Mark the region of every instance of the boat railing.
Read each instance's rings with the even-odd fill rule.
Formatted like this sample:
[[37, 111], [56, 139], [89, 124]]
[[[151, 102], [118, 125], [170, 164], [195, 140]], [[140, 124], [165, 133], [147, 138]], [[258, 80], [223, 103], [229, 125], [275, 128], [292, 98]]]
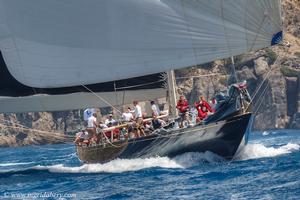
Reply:
[[[100, 131], [104, 132], [104, 133], [108, 132], [112, 133], [110, 135], [110, 141], [113, 142], [114, 140], [114, 136], [113, 131], [117, 129], [128, 128], [129, 126], [133, 126], [135, 122], [127, 122], [122, 124], [121, 124], [102, 129]], [[157, 120], [158, 119], [168, 118], [169, 115], [167, 114], [163, 114], [165, 115], [161, 115], [157, 116]], [[143, 123], [146, 123], [152, 121], [153, 119], [154, 118], [151, 117], [143, 119]]]

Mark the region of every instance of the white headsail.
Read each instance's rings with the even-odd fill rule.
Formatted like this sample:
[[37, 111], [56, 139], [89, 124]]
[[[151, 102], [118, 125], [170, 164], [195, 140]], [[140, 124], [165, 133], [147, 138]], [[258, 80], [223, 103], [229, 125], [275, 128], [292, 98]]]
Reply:
[[276, 43], [282, 38], [281, 4], [280, 0], [154, 0], [69, 0], [65, 1], [55, 0], [48, 1], [30, 0], [23, 1], [13, 0], [0, 0], [0, 49], [10, 74], [19, 82], [29, 87], [46, 88], [51, 88], [75, 86], [85, 84], [92, 84], [134, 77], [166, 71], [170, 69], [176, 69], [241, 54], [266, 47]]

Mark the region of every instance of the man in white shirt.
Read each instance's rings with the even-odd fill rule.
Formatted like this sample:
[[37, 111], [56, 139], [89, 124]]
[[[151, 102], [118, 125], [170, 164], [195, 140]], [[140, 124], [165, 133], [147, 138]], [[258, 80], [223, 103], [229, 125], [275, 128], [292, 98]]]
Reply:
[[83, 114], [84, 122], [84, 126], [87, 127], [88, 122], [88, 118], [92, 116], [94, 112], [95, 114], [96, 112], [97, 111], [93, 108], [88, 108], [84, 110]]
[[135, 108], [134, 111], [134, 119], [136, 122], [135, 126], [136, 134], [135, 132], [136, 136], [136, 137], [140, 137], [142, 133], [145, 136], [144, 128], [143, 123], [143, 119], [142, 110], [140, 105], [138, 105], [138, 101], [134, 101], [133, 104]]
[[108, 126], [102, 121], [99, 122], [99, 127], [102, 129], [108, 128]]
[[133, 112], [134, 114], [134, 119], [136, 120], [140, 118], [142, 118], [142, 110], [140, 105], [138, 105], [138, 101], [134, 101], [133, 104], [135, 108]]
[[86, 131], [87, 130], [89, 134], [89, 138], [94, 137], [96, 134], [96, 127], [98, 126], [97, 121], [97, 114], [95, 113], [93, 113], [91, 117], [88, 118], [88, 123], [87, 127]]
[[88, 118], [91, 117], [93, 113], [96, 113], [96, 110], [93, 108], [89, 108], [85, 109], [83, 113], [84, 119], [86, 121], [88, 121]]
[[129, 122], [133, 120], [133, 113], [132, 115], [130, 107], [128, 107], [126, 113], [125, 111], [122, 115], [122, 120], [126, 122]]
[[152, 116], [159, 116], [161, 113], [160, 109], [158, 107], [155, 103], [156, 102], [152, 101], [150, 102], [152, 111]]
[[86, 140], [90, 139], [88, 138], [88, 134], [85, 130], [81, 130], [83, 131], [77, 133], [76, 136], [76, 138], [74, 142], [77, 144], [79, 144], [85, 140]]
[[113, 115], [111, 114], [110, 113], [108, 117], [105, 121], [105, 124], [108, 126], [113, 126], [116, 122], [117, 121], [112, 118]]

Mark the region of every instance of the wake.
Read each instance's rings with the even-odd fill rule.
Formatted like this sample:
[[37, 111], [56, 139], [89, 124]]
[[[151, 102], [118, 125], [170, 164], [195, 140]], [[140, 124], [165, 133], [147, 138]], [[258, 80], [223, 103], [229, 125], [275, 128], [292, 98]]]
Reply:
[[256, 144], [248, 144], [239, 154], [235, 156], [234, 160], [245, 160], [261, 158], [266, 157], [273, 157], [277, 156], [294, 152], [299, 150], [300, 148], [300, 146], [297, 144], [289, 143], [285, 145], [281, 146], [277, 148], [271, 147], [267, 147], [262, 144], [258, 143], [254, 143]]
[[[67, 166], [60, 164], [45, 166], [38, 165], [25, 169], [14, 171], [15, 170], [7, 171], [1, 171], [0, 169], [0, 174], [4, 174], [9, 175], [18, 173], [19, 174], [25, 174], [38, 173], [42, 171], [49, 173], [115, 173], [119, 173], [136, 171], [149, 168], [155, 168], [182, 169], [209, 163], [225, 162], [225, 159], [211, 152], [199, 153], [191, 152], [180, 155], [173, 158], [163, 157], [142, 158], [130, 159], [117, 159], [104, 164], [84, 164], [80, 166]], [[300, 150], [300, 146], [297, 144], [289, 143], [285, 145], [281, 146], [277, 148], [271, 147], [267, 147], [259, 143], [254, 144], [249, 144], [232, 160], [245, 160], [261, 158], [266, 157], [272, 157], [290, 153]], [[14, 163], [11, 165], [18, 165], [18, 163]]]

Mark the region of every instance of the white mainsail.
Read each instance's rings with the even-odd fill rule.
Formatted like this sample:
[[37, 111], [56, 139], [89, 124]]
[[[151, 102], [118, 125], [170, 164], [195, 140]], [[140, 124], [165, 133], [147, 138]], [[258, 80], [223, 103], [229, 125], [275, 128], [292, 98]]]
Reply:
[[[133, 100], [143, 101], [148, 100], [144, 97], [159, 98], [166, 97], [166, 93], [164, 89], [156, 88], [158, 89], [150, 89], [139, 91], [140, 90], [122, 92], [124, 91], [115, 92], [95, 93], [82, 93], [84, 92], [61, 95], [37, 95], [22, 97], [0, 97], [0, 112], [5, 113], [17, 112], [15, 113], [24, 112], [53, 111], [66, 110], [70, 110], [86, 108], [91, 107], [100, 108], [110, 106], [105, 102], [108, 102], [112, 105], [116, 106], [126, 104], [131, 104]], [[104, 102], [101, 98], [100, 100], [98, 97], [104, 98]]]
[[69, 0], [65, 1], [55, 0], [48, 1], [30, 0], [23, 1], [13, 0], [0, 0], [0, 49], [9, 71], [16, 80], [29, 87], [50, 88], [65, 87], [98, 83], [123, 79], [176, 69], [241, 54], [266, 47], [276, 43], [282, 35], [282, 28], [280, 0], [146, 0]]

